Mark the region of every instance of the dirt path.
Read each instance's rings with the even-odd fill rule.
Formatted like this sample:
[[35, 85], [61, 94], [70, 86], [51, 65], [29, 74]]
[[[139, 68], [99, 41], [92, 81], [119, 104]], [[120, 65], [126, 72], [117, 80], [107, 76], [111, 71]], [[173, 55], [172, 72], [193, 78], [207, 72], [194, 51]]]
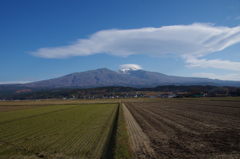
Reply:
[[132, 148], [134, 152], [138, 159], [139, 158], [143, 159], [148, 158], [156, 158], [155, 152], [154, 151], [150, 146], [150, 141], [146, 135], [143, 132], [141, 128], [135, 120], [125, 105], [126, 104], [122, 104], [123, 107], [125, 120], [127, 121], [128, 129], [129, 131]]

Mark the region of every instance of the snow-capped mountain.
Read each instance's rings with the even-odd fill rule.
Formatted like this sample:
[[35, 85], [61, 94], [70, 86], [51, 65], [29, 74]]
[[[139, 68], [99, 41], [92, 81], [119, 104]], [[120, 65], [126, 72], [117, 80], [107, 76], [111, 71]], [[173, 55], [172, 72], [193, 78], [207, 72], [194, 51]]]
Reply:
[[26, 88], [63, 88], [70, 87], [85, 88], [89, 88], [109, 86], [125, 86], [141, 88], [146, 87], [155, 87], [165, 85], [202, 85], [225, 86], [240, 86], [240, 81], [228, 81], [214, 80], [206, 78], [183, 77], [175, 76], [169, 76], [161, 73], [155, 72], [146, 71], [142, 69], [134, 67], [130, 67], [124, 68], [118, 71], [114, 71], [104, 68], [82, 72], [78, 72], [66, 75], [58, 78], [29, 83], [20, 85], [19, 86]]

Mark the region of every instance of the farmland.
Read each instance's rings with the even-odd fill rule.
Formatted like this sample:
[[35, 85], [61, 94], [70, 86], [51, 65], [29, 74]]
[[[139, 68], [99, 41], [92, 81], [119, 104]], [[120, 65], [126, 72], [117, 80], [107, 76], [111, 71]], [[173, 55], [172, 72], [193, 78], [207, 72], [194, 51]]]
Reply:
[[56, 99], [37, 101], [4, 101], [0, 102], [0, 158], [8, 159], [23, 158], [48, 158], [46, 159], [61, 158], [65, 159], [72, 158], [141, 158], [240, 158], [240, 99], [235, 97], [228, 97], [226, 98], [183, 98], [179, 99], [155, 98], [108, 99], [80, 100], [54, 100]]
[[[33, 106], [32, 108], [24, 106], [11, 106], [18, 110], [11, 109], [10, 111], [5, 109], [0, 113], [0, 158], [75, 158], [99, 158], [104, 154], [105, 146], [109, 139], [110, 134], [116, 115], [118, 107], [118, 104], [107, 104], [85, 104], [37, 106]], [[7, 106], [1, 106], [5, 108]]]
[[[221, 101], [199, 100], [169, 100], [154, 101], [152, 102], [125, 102], [126, 107], [125, 110], [129, 111], [133, 118], [129, 117], [126, 119], [130, 123], [136, 122], [139, 126], [138, 131], [135, 124], [129, 124], [131, 139], [132, 137], [132, 146], [138, 158], [240, 158], [240, 101]], [[135, 129], [136, 131], [131, 132], [131, 129]]]

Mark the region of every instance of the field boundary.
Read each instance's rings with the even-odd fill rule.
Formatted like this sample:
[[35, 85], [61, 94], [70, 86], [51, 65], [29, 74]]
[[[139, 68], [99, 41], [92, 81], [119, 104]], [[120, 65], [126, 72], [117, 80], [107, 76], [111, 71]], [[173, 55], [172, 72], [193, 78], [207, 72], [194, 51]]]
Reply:
[[114, 154], [113, 153], [115, 143], [115, 139], [117, 128], [118, 119], [119, 111], [120, 104], [118, 103], [117, 109], [115, 115], [112, 125], [110, 129], [110, 130], [107, 141], [106, 140], [106, 144], [103, 151], [101, 158], [105, 159], [112, 158], [113, 158]]
[[114, 155], [113, 158], [116, 159], [123, 159], [132, 158], [130, 159], [136, 158], [133, 153], [132, 148], [130, 144], [130, 137], [127, 128], [127, 124], [124, 115], [122, 103], [120, 100], [119, 105], [119, 109], [116, 129], [115, 136], [115, 143], [113, 151]]

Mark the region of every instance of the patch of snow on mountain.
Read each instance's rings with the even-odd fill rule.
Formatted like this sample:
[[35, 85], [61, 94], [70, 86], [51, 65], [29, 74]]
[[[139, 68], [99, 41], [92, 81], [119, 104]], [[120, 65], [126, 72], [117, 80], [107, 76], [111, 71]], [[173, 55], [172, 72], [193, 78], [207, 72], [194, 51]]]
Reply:
[[120, 65], [120, 67], [121, 69], [117, 71], [118, 73], [123, 74], [129, 74], [129, 71], [135, 71], [140, 70], [143, 68], [139, 65], [135, 64], [122, 64], [124, 65]]
[[131, 67], [127, 68], [123, 68], [117, 71], [118, 73], [123, 74], [128, 74], [130, 70], [131, 71], [135, 71], [140, 70], [139, 68]]

